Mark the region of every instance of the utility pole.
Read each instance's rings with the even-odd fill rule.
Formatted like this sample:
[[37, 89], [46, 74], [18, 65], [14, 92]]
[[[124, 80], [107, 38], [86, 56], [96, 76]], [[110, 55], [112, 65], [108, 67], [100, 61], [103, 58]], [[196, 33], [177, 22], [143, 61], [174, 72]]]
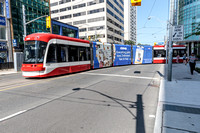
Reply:
[[[49, 14], [51, 20], [51, 11], [50, 0], [48, 0], [49, 10]], [[52, 35], [52, 25], [51, 23], [50, 32]]]
[[23, 23], [24, 31], [23, 40], [24, 40], [27, 34], [26, 29], [26, 18], [25, 11], [25, 7], [26, 6], [22, 5], [22, 9], [23, 17]]
[[172, 81], [172, 60], [173, 56], [172, 55], [173, 51], [172, 47], [173, 49], [172, 34], [172, 30], [174, 22], [174, 11], [175, 7], [174, 9], [175, 4], [175, 0], [170, 0], [170, 13], [169, 28], [169, 54], [168, 69], [168, 81]]

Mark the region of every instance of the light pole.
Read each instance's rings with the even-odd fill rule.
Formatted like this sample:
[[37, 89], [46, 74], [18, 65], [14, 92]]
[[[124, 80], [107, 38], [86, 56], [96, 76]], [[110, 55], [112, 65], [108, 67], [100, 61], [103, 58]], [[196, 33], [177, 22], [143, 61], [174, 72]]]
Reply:
[[34, 19], [28, 22], [26, 22], [26, 16], [25, 11], [25, 7], [26, 6], [22, 5], [23, 17], [23, 21], [24, 33], [23, 38], [24, 40], [27, 34], [26, 27], [26, 25], [31, 23], [41, 18], [46, 17], [49, 15], [44, 15]]

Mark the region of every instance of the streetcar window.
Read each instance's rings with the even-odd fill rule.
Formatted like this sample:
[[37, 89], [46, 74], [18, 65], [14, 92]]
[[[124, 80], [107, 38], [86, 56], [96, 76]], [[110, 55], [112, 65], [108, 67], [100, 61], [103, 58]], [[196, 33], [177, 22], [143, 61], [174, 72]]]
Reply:
[[90, 49], [88, 46], [86, 49], [87, 56], [87, 60], [91, 60], [91, 56]]
[[56, 53], [56, 45], [52, 44], [49, 46], [47, 57], [47, 63], [56, 63], [57, 62]]
[[185, 55], [186, 50], [184, 49], [174, 49], [173, 52], [173, 57], [176, 57], [178, 55], [181, 57], [183, 57], [184, 53]]
[[154, 57], [165, 57], [166, 55], [165, 50], [154, 50]]
[[87, 59], [86, 52], [86, 48], [84, 47], [80, 48], [79, 49], [79, 61], [86, 61]]
[[46, 42], [38, 41], [27, 41], [25, 42], [24, 57], [24, 63], [43, 63], [44, 59], [44, 57], [46, 49], [47, 44]]
[[68, 49], [69, 54], [69, 58], [68, 56], [69, 59], [69, 63], [70, 62], [78, 61], [78, 47], [70, 46], [69, 47], [69, 51]]
[[58, 62], [68, 62], [68, 51], [67, 53], [68, 49], [67, 46], [63, 45], [57, 45], [57, 58]]

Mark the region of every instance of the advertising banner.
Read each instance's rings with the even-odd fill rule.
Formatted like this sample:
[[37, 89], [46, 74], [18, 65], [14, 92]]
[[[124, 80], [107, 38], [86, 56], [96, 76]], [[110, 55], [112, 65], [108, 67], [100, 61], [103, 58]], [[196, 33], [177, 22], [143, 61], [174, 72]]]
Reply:
[[136, 51], [135, 60], [135, 64], [142, 64], [144, 52], [144, 47], [140, 46], [137, 46]]
[[152, 61], [153, 55], [152, 50], [152, 46], [144, 46], [144, 51], [143, 60], [142, 64], [151, 64], [153, 60]]
[[131, 46], [129, 45], [124, 45], [114, 44], [113, 47], [113, 54], [114, 66], [122, 65], [126, 65], [131, 64]]
[[111, 52], [112, 54], [111, 49], [111, 44], [106, 44], [105, 42], [105, 44], [98, 42], [93, 42], [93, 48], [94, 64], [94, 68], [98, 68], [107, 67], [112, 65], [112, 57]]
[[6, 21], [5, 17], [1, 17], [0, 15], [0, 25], [5, 26], [6, 26]]
[[136, 64], [148, 64], [152, 63], [152, 46], [133, 46], [133, 63]]
[[9, 0], [6, 0], [6, 14], [8, 20], [10, 17], [9, 4]]
[[6, 42], [0, 42], [0, 51], [6, 51], [7, 49], [7, 47]]

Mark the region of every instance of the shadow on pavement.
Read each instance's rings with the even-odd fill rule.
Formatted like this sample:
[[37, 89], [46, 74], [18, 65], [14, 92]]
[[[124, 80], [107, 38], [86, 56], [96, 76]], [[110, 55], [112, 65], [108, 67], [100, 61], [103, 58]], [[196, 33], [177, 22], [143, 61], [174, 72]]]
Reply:
[[[75, 88], [71, 90], [76, 91], [82, 91], [80, 90], [95, 92], [93, 93], [97, 93], [110, 99], [115, 102], [121, 106], [129, 112], [133, 118], [134, 119], [136, 119], [136, 133], [145, 133], [145, 126], [144, 119], [143, 104], [142, 95], [139, 95], [138, 93], [137, 98], [137, 102], [129, 101], [117, 98], [110, 96], [98, 91], [89, 89], [81, 88]], [[125, 102], [131, 103], [129, 104], [130, 106], [130, 108], [136, 108], [137, 110], [137, 115], [133, 114], [130, 109], [123, 104], [118, 101]]]

